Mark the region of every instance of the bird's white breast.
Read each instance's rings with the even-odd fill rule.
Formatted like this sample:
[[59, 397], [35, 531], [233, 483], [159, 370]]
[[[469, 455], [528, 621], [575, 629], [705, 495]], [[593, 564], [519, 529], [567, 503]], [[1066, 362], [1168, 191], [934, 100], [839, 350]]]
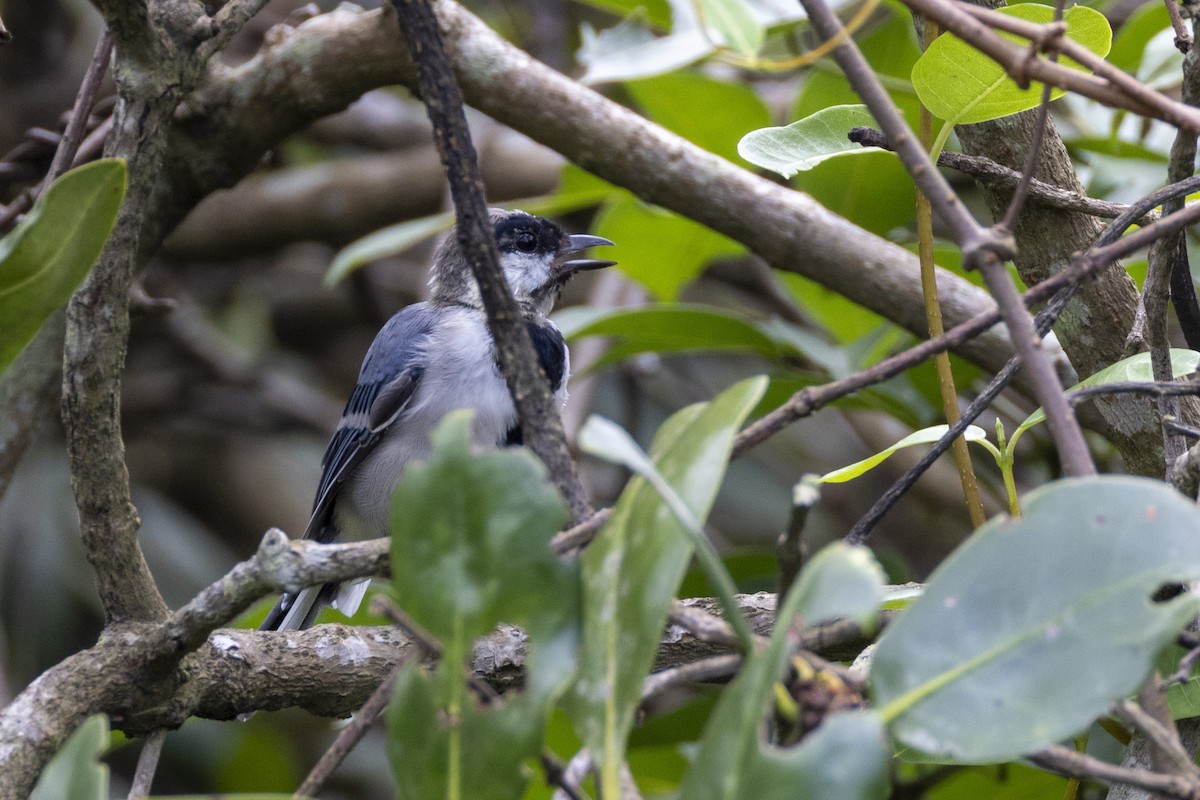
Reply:
[[[510, 429], [517, 423], [517, 415], [506, 384], [497, 366], [494, 347], [481, 310], [453, 307], [444, 309], [441, 318], [424, 345], [424, 372], [410, 405], [356, 471], [337, 507], [338, 524], [347, 538], [372, 538], [388, 535], [391, 494], [408, 461], [425, 459], [430, 451], [430, 435], [445, 416], [456, 409], [474, 409], [473, 442], [482, 447], [502, 446]], [[561, 409], [566, 400], [566, 378], [556, 395]]]

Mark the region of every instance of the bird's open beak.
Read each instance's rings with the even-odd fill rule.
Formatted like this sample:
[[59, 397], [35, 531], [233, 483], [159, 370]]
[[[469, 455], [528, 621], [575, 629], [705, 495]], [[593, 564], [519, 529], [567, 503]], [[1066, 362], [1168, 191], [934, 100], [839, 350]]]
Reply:
[[[610, 260], [588, 259], [571, 259], [560, 264], [556, 271], [556, 280], [564, 282], [577, 272], [606, 268], [618, 263]], [[586, 234], [573, 234], [568, 237], [569, 245], [562, 251], [563, 255], [579, 252], [597, 246], [614, 246], [613, 242], [602, 237]]]

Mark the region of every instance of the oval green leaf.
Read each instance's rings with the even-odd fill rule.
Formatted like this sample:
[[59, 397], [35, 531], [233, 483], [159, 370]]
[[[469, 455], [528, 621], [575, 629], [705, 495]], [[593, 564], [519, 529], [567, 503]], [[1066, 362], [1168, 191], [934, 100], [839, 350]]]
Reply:
[[730, 310], [694, 304], [657, 304], [638, 308], [610, 310], [580, 307], [564, 310], [553, 317], [568, 340], [596, 336], [616, 337], [617, 341], [596, 364], [595, 368], [618, 362], [641, 353], [722, 352], [752, 352], [774, 359], [789, 355], [809, 355], [804, 341], [787, 328], [758, 322]]
[[0, 241], [0, 372], [4, 371], [31, 340], [50, 313], [65, 303], [83, 280], [101, 253], [115, 223], [126, 189], [126, 165], [122, 159], [101, 159], [67, 172], [50, 185], [21, 223]]
[[890, 626], [878, 643], [870, 671], [871, 693], [896, 740], [934, 758], [971, 763], [1006, 762], [1077, 734], [1116, 700], [1136, 691], [1154, 667], [1157, 655], [1196, 614], [1200, 600], [1189, 591], [1162, 603], [1153, 598], [1165, 583], [1188, 583], [1200, 577], [1200, 509], [1162, 482], [1140, 478], [1107, 476], [1060, 481], [1027, 495], [1022, 519], [999, 517], [986, 524], [935, 571], [920, 598]]
[[[849, 481], [866, 473], [887, 459], [898, 450], [917, 445], [935, 443], [949, 430], [949, 425], [941, 424], [916, 431], [900, 440], [890, 447], [867, 458], [825, 474], [819, 480], [823, 483], [840, 483]], [[986, 440], [986, 432], [977, 426], [971, 425], [966, 428], [963, 435], [968, 442]]]
[[795, 602], [807, 626], [840, 618], [847, 618], [864, 625], [870, 623], [884, 600], [886, 579], [881, 567], [868, 548], [836, 542], [820, 550], [802, 570], [791, 592], [797, 595], [794, 600], [789, 593], [788, 604]]
[[[568, 711], [586, 745], [591, 748], [605, 783], [615, 793], [626, 742], [638, 706], [643, 681], [653, 665], [670, 604], [693, 553], [693, 541], [678, 518], [656, 490], [642, 477], [629, 482], [614, 508], [611, 519], [583, 554], [584, 618], [579, 679], [569, 697]], [[648, 453], [656, 468], [683, 501], [694, 518], [702, 523], [710, 510], [725, 471], [734, 436], [765, 389], [766, 379], [754, 378], [735, 385], [710, 402], [686, 407], [672, 416], [660, 428]]]
[[673, 300], [684, 286], [692, 280], [715, 258], [736, 256], [745, 252], [742, 245], [691, 220], [660, 208], [648, 206], [631, 197], [623, 196], [607, 204], [594, 221], [593, 232], [619, 244], [620, 250], [618, 269], [640, 283], [661, 300]]
[[738, 144], [738, 154], [751, 163], [789, 178], [801, 171], [806, 171], [831, 158], [869, 152], [882, 152], [880, 148], [861, 146], [850, 141], [847, 137], [850, 130], [857, 127], [875, 127], [877, 123], [864, 105], [836, 105], [824, 109], [784, 127], [769, 127], [752, 131], [744, 136]]
[[[426, 463], [408, 466], [394, 494], [392, 509], [392, 588], [397, 601], [418, 624], [441, 641], [443, 655], [432, 677], [414, 660], [398, 678], [389, 712], [389, 753], [401, 798], [457, 797], [502, 800], [521, 796], [530, 777], [522, 765], [539, 753], [549, 705], [565, 687], [575, 668], [580, 586], [578, 565], [560, 562], [546, 545], [567, 519], [563, 500], [547, 481], [541, 463], [524, 448], [476, 453], [471, 443], [471, 414], [459, 411], [448, 416], [432, 435], [433, 451]], [[477, 704], [467, 688], [466, 662], [474, 639], [493, 630], [501, 622], [519, 625], [529, 633], [530, 655], [522, 692], [507, 695], [505, 703], [487, 707]]]
[[795, 587], [781, 606], [767, 650], [748, 655], [739, 675], [722, 694], [705, 729], [698, 754], [682, 785], [680, 796], [693, 800], [868, 800], [887, 797], [890, 751], [880, 718], [872, 712], [836, 713], [794, 748], [764, 747], [760, 731], [774, 691], [786, 665], [794, 619], [798, 613], [808, 622], [839, 616], [861, 619], [873, 613], [883, 593], [882, 570], [866, 548], [836, 544], [821, 550], [803, 569]]
[[[944, 34], [934, 41], [913, 67], [912, 82], [921, 101], [934, 115], [953, 124], [973, 123], [1002, 117], [1035, 107], [1041, 102], [1042, 83], [1034, 82], [1022, 90], [995, 61], [951, 34]], [[1101, 57], [1107, 54], [1112, 42], [1111, 28], [1101, 13], [1078, 4], [1067, 10], [1064, 16], [1068, 37]], [[1039, 24], [1053, 22], [1054, 10], [1051, 6], [1028, 3], [998, 9], [1002, 13]], [[1082, 70], [1082, 66], [1068, 58], [1061, 58], [1063, 65]], [[1023, 38], [1001, 33], [1010, 40], [1024, 43]], [[1051, 97], [1062, 97], [1064, 90], [1053, 89]]]

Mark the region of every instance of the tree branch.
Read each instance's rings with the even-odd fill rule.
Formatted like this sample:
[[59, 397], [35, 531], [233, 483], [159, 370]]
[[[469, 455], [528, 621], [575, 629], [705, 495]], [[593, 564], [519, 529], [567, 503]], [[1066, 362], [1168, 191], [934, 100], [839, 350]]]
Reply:
[[476, 280], [487, 317], [487, 323], [495, 345], [497, 360], [516, 407], [525, 444], [541, 459], [570, 509], [572, 520], [580, 520], [590, 513], [591, 507], [568, 448], [559, 410], [546, 376], [539, 363], [522, 311], [518, 307], [499, 264], [499, 254], [484, 196], [483, 183], [463, 109], [463, 97], [450, 66], [429, 0], [393, 0], [409, 52], [415, 55], [418, 91], [426, 106], [434, 131], [434, 139], [446, 172], [457, 216], [456, 235]]

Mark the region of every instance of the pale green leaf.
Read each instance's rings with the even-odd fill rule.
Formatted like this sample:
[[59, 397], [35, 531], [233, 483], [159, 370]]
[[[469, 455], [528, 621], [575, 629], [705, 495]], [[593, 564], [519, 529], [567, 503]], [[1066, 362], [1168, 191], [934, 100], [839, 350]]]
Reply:
[[[974, 123], [1005, 116], [1035, 107], [1041, 102], [1042, 84], [1032, 81], [1027, 89], [1022, 89], [1008, 77], [999, 64], [951, 34], [944, 34], [933, 41], [912, 69], [912, 82], [922, 103], [936, 116], [953, 124]], [[1102, 13], [1077, 4], [1064, 13], [1068, 37], [1101, 57], [1107, 53], [1111, 45], [1112, 31]], [[1051, 6], [1026, 3], [997, 9], [1002, 13], [1039, 24], [1053, 22], [1054, 10]], [[1078, 63], [1062, 57], [1060, 64], [1082, 70]], [[1050, 96], [1058, 97], [1065, 93], [1055, 88]], [[1001, 33], [1010, 40], [1024, 42], [1018, 37]]]
[[[916, 431], [887, 448], [867, 458], [825, 474], [819, 479], [824, 483], [840, 483], [849, 481], [869, 471], [887, 459], [898, 450], [917, 445], [935, 443], [949, 430], [949, 425], [941, 424]], [[976, 426], [970, 425], [964, 432], [964, 437], [968, 442], [986, 439], [986, 432]]]
[[[699, 27], [689, 0], [672, 3], [675, 19], [674, 31], [666, 36], [657, 36], [636, 12], [616, 26], [598, 32], [586, 23], [581, 28], [581, 45], [576, 55], [578, 62], [586, 68], [579, 81], [587, 85], [636, 79], [667, 73], [688, 65], [714, 52], [715, 44]], [[679, 9], [686, 5], [682, 25]]]
[[[1068, 389], [1068, 392], [1083, 388], [1121, 382], [1139, 382], [1150, 383], [1154, 382], [1151, 354], [1146, 351], [1121, 360], [1097, 372]], [[1179, 378], [1200, 370], [1200, 352], [1173, 347], [1170, 352], [1173, 377]], [[1014, 432], [1010, 440], [1013, 444], [1029, 429], [1045, 420], [1045, 411], [1039, 407], [1022, 422]]]
[[881, 148], [863, 147], [848, 140], [847, 136], [850, 130], [857, 127], [876, 127], [876, 122], [864, 105], [839, 105], [824, 109], [787, 126], [763, 128], [746, 134], [738, 144], [738, 152], [747, 161], [790, 178], [798, 172], [808, 170], [831, 158], [859, 153], [879, 152]]
[[753, 352], [772, 359], [808, 354], [812, 348], [791, 329], [753, 320], [735, 311], [695, 304], [660, 303], [642, 307], [612, 310], [587, 307], [575, 307], [555, 314], [554, 319], [568, 341], [593, 336], [612, 337], [615, 341], [596, 364], [595, 368], [622, 361], [640, 353], [651, 352], [663, 354], [687, 352]]
[[[580, 677], [569, 697], [569, 711], [583, 739], [592, 750], [607, 786], [617, 788], [616, 775], [625, 752], [625, 744], [639, 700], [642, 683], [652, 666], [672, 598], [693, 554], [693, 541], [676, 515], [647, 481], [637, 477], [629, 483], [615, 507], [611, 519], [583, 555], [585, 613]], [[649, 452], [656, 469], [677, 493], [695, 520], [705, 520], [724, 474], [734, 435], [761, 395], [766, 381], [752, 378], [729, 389], [709, 403], [691, 406], [675, 414], [661, 427]]]
[[889, 626], [877, 645], [870, 671], [871, 693], [894, 738], [906, 746], [938, 759], [974, 763], [1005, 762], [1076, 735], [1110, 707], [1111, 702], [1135, 692], [1155, 666], [1156, 656], [1200, 610], [1200, 598], [1188, 590], [1170, 600], [1157, 601], [1155, 595], [1164, 584], [1188, 584], [1200, 577], [1200, 509], [1163, 482], [1131, 477], [1104, 476], [1055, 482], [1026, 496], [1022, 518], [997, 517], [983, 526], [932, 574], [921, 596]]
[[122, 159], [100, 159], [67, 172], [50, 185], [18, 226], [0, 240], [0, 374], [4, 371], [35, 335], [50, 313], [64, 304], [82, 282], [101, 253], [115, 223], [126, 189], [127, 171]]

